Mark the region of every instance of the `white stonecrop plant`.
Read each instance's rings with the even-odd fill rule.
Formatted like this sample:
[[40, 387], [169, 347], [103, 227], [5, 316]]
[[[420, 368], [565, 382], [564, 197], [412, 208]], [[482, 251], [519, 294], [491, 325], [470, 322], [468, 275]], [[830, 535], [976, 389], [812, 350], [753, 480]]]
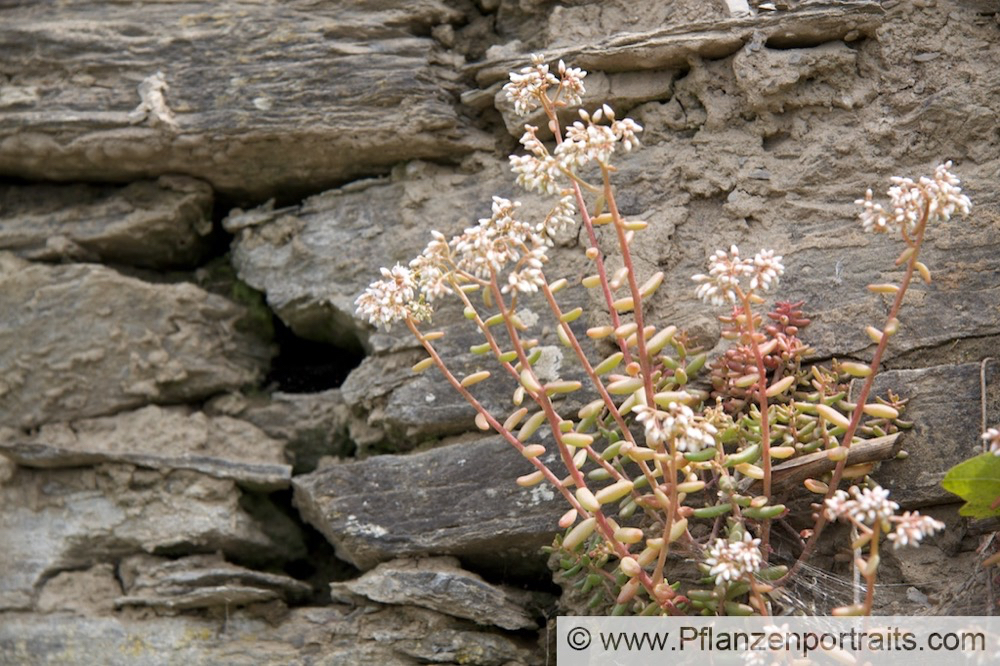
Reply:
[[[871, 544], [868, 560], [859, 562], [870, 582], [865, 606], [842, 612], [870, 612], [879, 533], [886, 533], [895, 546], [913, 544], [942, 527], [937, 521], [909, 513], [898, 516], [882, 488], [836, 490], [863, 414], [889, 420], [900, 415], [894, 407], [865, 404], [887, 339], [899, 328], [896, 314], [914, 270], [929, 280], [929, 271], [917, 259], [927, 222], [969, 212], [970, 203], [945, 163], [927, 180], [893, 179], [890, 209], [873, 202], [870, 190], [863, 201], [862, 226], [871, 231], [899, 230], [908, 247], [897, 263], [907, 265], [903, 285], [870, 285], [871, 290], [898, 296], [884, 330], [868, 330], [879, 347], [870, 367], [848, 362], [839, 366], [867, 379], [850, 419], [818, 399], [808, 405], [791, 396], [800, 384], [837, 382], [837, 374], [804, 371], [769, 382], [766, 361], [779, 340], [768, 339], [755, 309], [784, 273], [783, 258], [767, 248], [745, 258], [735, 245], [710, 256], [707, 273], [693, 276], [697, 296], [709, 305], [730, 307], [731, 338], [743, 345], [750, 363], [734, 383], [755, 402], [738, 422], [718, 404], [705, 406], [709, 393], [687, 383], [705, 363], [704, 355], [689, 357], [683, 336], [672, 325], [660, 329], [644, 322], [643, 302], [657, 290], [665, 277], [658, 271], [641, 283], [632, 259], [631, 244], [647, 224], [620, 214], [611, 180], [615, 153], [639, 148], [642, 126], [604, 104], [563, 128], [558, 111], [582, 103], [586, 72], [559, 62], [554, 72], [539, 54], [503, 87], [516, 112], [523, 117], [541, 108], [548, 120], [551, 148], [539, 135], [539, 127], [526, 123], [520, 142], [527, 153], [510, 156], [510, 166], [519, 187], [554, 198], [552, 208], [536, 222], [524, 220], [520, 202], [494, 196], [490, 215], [451, 239], [436, 230], [425, 249], [408, 264], [381, 269], [381, 276], [356, 299], [358, 315], [386, 329], [402, 321], [429, 355], [413, 367], [416, 372], [435, 366], [476, 411], [476, 425], [497, 432], [535, 468], [515, 481], [524, 487], [547, 481], [571, 506], [558, 523], [567, 532], [557, 541], [560, 552], [571, 556], [570, 570], [588, 567], [584, 586], [613, 594], [616, 612], [669, 613], [713, 612], [769, 614], [771, 581], [787, 568], [768, 567], [770, 524], [787, 510], [771, 500], [771, 460], [797, 455], [795, 437], [778, 432], [790, 445], [772, 447], [772, 419], [779, 413], [817, 425], [836, 467], [828, 483], [809, 478], [805, 487], [827, 495], [812, 538], [799, 559], [806, 559], [826, 520], [841, 518], [855, 523], [862, 534], [855, 547]], [[494, 416], [469, 389], [492, 376], [486, 369], [457, 377], [433, 345], [445, 331], [422, 332], [419, 325], [430, 320], [435, 302], [444, 297], [457, 297], [484, 340], [469, 351], [492, 357], [502, 373], [516, 381], [510, 415]], [[571, 324], [584, 315], [582, 307], [564, 311], [557, 296], [570, 282], [546, 275], [553, 239], [581, 222], [590, 244], [585, 253], [596, 271], [582, 279], [582, 286], [600, 288], [608, 323], [586, 328], [587, 339], [609, 341], [615, 352], [593, 363]], [[526, 337], [529, 326], [517, 315], [519, 300], [532, 294], [544, 298], [560, 341], [570, 349], [596, 395], [573, 416], [559, 399], [583, 388], [583, 382], [541, 377], [540, 340]], [[711, 589], [682, 592], [666, 578], [666, 561], [672, 549], [698, 561]], [[610, 275], [594, 228], [608, 224], [623, 266]], [[711, 536], [696, 539], [688, 529], [688, 520], [714, 519]], [[558, 473], [541, 458], [553, 444], [565, 470]], [[706, 504], [693, 507], [687, 503], [708, 488]], [[762, 483], [756, 496], [745, 494], [749, 481]], [[792, 354], [808, 348], [800, 344], [784, 348]], [[641, 526], [625, 524], [636, 513]], [[775, 316], [796, 311], [791, 303]], [[847, 431], [840, 440], [827, 430]], [[665, 356], [669, 346], [679, 358]]]

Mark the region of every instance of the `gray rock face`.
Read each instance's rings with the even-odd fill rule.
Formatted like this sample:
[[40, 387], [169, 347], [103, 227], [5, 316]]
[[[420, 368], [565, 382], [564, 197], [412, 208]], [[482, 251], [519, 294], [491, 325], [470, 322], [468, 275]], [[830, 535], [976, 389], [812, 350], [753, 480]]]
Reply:
[[523, 607], [526, 595], [522, 592], [489, 584], [480, 577], [462, 569], [457, 559], [440, 557], [414, 560], [396, 560], [379, 565], [359, 578], [347, 582], [330, 584], [334, 598], [347, 593], [357, 595], [379, 603], [428, 608], [450, 616], [472, 620], [478, 624], [496, 626], [510, 630], [537, 629], [537, 624], [527, 613]]
[[543, 564], [538, 548], [551, 542], [559, 516], [565, 511], [565, 500], [546, 484], [522, 489], [513, 480], [535, 469], [498, 437], [487, 437], [408, 455], [375, 456], [361, 461], [330, 465], [310, 474], [294, 477], [295, 503], [301, 514], [333, 544], [339, 557], [364, 570], [397, 557], [431, 553], [461, 556], [464, 560], [496, 566], [501, 562], [507, 570], [536, 569]]
[[[874, 390], [878, 395], [890, 390], [909, 400], [904, 418], [915, 421], [913, 429], [905, 432], [900, 439], [902, 446], [910, 455], [906, 460], [885, 461], [874, 478], [892, 493], [892, 498], [905, 509], [961, 501], [957, 497], [942, 488], [940, 482], [951, 467], [981, 452], [981, 366], [977, 362], [909, 370], [894, 370], [883, 373], [876, 380]], [[995, 423], [991, 416], [1000, 413], [1000, 396], [994, 388], [1000, 373], [995, 362], [990, 362], [985, 369], [987, 424]]]
[[[397, 162], [415, 158], [454, 158], [483, 143], [481, 135], [461, 122], [452, 98], [459, 91], [449, 58], [425, 35], [433, 25], [461, 20], [461, 13], [436, 0], [413, 3], [366, 2], [320, 7], [310, 2], [272, 2], [207, 8], [199, 3], [121, 4], [110, 17], [99, 3], [73, 4], [53, 13], [40, 6], [7, 4], [0, 12], [0, 49], [6, 54], [5, 70], [17, 74], [0, 97], [0, 173], [28, 178], [96, 180], [122, 180], [180, 173], [205, 179], [221, 192], [258, 199], [295, 189], [312, 189], [382, 170]], [[109, 64], [109, 53], [119, 55]]]
[[138, 619], [127, 617], [92, 618], [63, 615], [33, 616], [18, 614], [0, 614], [0, 661], [7, 663], [32, 663], [43, 660], [78, 666], [90, 666], [96, 662], [110, 666], [167, 666], [180, 662], [199, 665], [220, 664], [283, 666], [292, 663], [312, 663], [322, 666], [346, 664], [384, 664], [388, 666], [411, 666], [415, 664], [469, 664], [475, 666], [519, 666], [544, 664], [544, 656], [523, 641], [424, 609], [409, 607], [381, 607], [375, 604], [358, 607], [337, 604], [325, 607], [293, 609], [277, 624], [237, 610], [225, 618], [211, 619], [191, 616]]
[[290, 457], [296, 473], [306, 473], [314, 470], [322, 456], [344, 456], [353, 452], [354, 446], [347, 433], [348, 409], [339, 388], [309, 394], [276, 392], [265, 398], [229, 394], [212, 400], [206, 407], [207, 413], [228, 415], [253, 424], [272, 437], [284, 443], [286, 457]]
[[172, 560], [146, 555], [127, 557], [120, 565], [119, 574], [124, 586], [125, 595], [114, 600], [117, 607], [133, 606], [148, 607], [164, 611], [188, 610], [197, 608], [236, 607], [282, 599], [288, 601], [301, 600], [311, 592], [309, 585], [283, 575], [256, 571], [228, 563], [219, 554], [211, 555], [196, 555]]
[[0, 607], [7, 609], [29, 609], [36, 590], [48, 576], [139, 552], [159, 553], [220, 551], [240, 554], [259, 561], [296, 555], [301, 543], [273, 541], [240, 505], [240, 494], [233, 482], [185, 470], [169, 471], [140, 469], [127, 465], [104, 464], [91, 468], [44, 470], [17, 468], [0, 487], [4, 510], [0, 515], [0, 559], [10, 564], [0, 573]]
[[197, 471], [219, 478], [230, 479], [255, 490], [269, 491], [289, 487], [292, 468], [285, 463], [282, 443], [270, 438], [252, 424], [225, 416], [210, 417], [185, 407], [165, 408], [149, 406], [136, 411], [64, 424], [46, 424], [27, 435], [9, 431], [0, 436], [0, 451], [20, 465], [43, 468], [75, 467], [104, 462], [120, 462], [163, 470], [186, 469]]
[[26, 259], [46, 261], [101, 261], [153, 268], [192, 267], [206, 254], [208, 234], [212, 231], [211, 217], [213, 194], [210, 186], [198, 180], [177, 176], [164, 176], [155, 181], [138, 181], [123, 187], [80, 185], [8, 185], [0, 187], [0, 249], [11, 251]]
[[253, 336], [236, 330], [235, 322], [244, 315], [244, 308], [189, 284], [149, 284], [103, 267], [80, 264], [53, 267], [27, 263], [8, 254], [0, 254], [0, 311], [7, 313], [0, 325], [0, 422], [11, 426], [30, 427], [54, 420], [70, 420], [110, 413], [151, 402], [172, 402], [194, 400], [256, 381], [269, 360], [271, 349]]

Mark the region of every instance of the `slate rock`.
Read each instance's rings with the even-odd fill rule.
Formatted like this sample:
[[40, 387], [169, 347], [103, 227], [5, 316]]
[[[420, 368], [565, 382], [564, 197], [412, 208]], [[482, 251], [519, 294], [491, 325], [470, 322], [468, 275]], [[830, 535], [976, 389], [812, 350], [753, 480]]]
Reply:
[[97, 261], [151, 268], [191, 267], [201, 260], [209, 249], [209, 235], [214, 227], [211, 219], [213, 196], [211, 188], [204, 182], [180, 176], [164, 176], [155, 181], [137, 181], [124, 186], [68, 185], [0, 185], [0, 250], [8, 250], [26, 259], [45, 261]]
[[235, 607], [281, 599], [288, 602], [303, 600], [311, 591], [309, 585], [285, 575], [252, 570], [229, 563], [219, 553], [207, 555], [194, 555], [173, 560], [147, 555], [136, 555], [124, 559], [119, 566], [119, 576], [124, 586], [124, 595], [114, 600], [116, 607], [136, 606], [153, 608], [159, 611], [173, 611], [217, 607]]
[[[909, 453], [908, 459], [884, 461], [874, 478], [892, 493], [892, 499], [907, 509], [962, 501], [944, 489], [939, 484], [949, 469], [981, 452], [981, 366], [978, 362], [908, 370], [892, 370], [881, 373], [876, 379], [873, 391], [879, 396], [890, 390], [909, 400], [903, 418], [914, 422], [913, 428], [904, 432], [900, 439], [901, 447]], [[986, 406], [987, 424], [995, 423], [995, 415], [1000, 413], [1000, 392], [995, 388], [1000, 378], [1000, 371], [994, 361], [985, 365]]]
[[54, 266], [32, 264], [0, 252], [0, 310], [7, 314], [0, 323], [0, 421], [9, 426], [30, 427], [51, 421], [63, 421], [107, 414], [153, 402], [167, 403], [202, 399], [215, 393], [254, 383], [262, 376], [273, 349], [253, 334], [239, 331], [236, 323], [247, 313], [243, 307], [188, 283], [151, 284], [101, 266], [85, 264]]
[[0, 452], [21, 465], [42, 468], [73, 467], [91, 465], [100, 462], [120, 462], [157, 469], [189, 469], [224, 479], [230, 479], [254, 490], [271, 491], [289, 487], [292, 468], [284, 462], [284, 444], [269, 437], [254, 425], [226, 416], [210, 417], [185, 407], [149, 406], [136, 411], [68, 423], [47, 424], [27, 434], [14, 431], [0, 432]]
[[302, 540], [273, 541], [258, 522], [241, 505], [241, 493], [233, 482], [185, 470], [168, 471], [142, 469], [120, 464], [104, 464], [94, 467], [47, 470], [16, 468], [0, 487], [0, 495], [4, 508], [0, 515], [0, 559], [9, 564], [0, 574], [0, 608], [30, 609], [37, 589], [47, 578], [65, 570], [80, 569], [135, 553], [222, 552], [253, 562], [265, 562], [301, 556]]
[[121, 181], [177, 173], [201, 178], [225, 194], [261, 201], [272, 195], [320, 188], [387, 169], [397, 162], [414, 158], [453, 159], [484, 143], [482, 133], [463, 122], [453, 101], [459, 85], [450, 61], [427, 34], [433, 25], [462, 20], [460, 12], [437, 0], [415, 2], [368, 2], [321, 6], [305, 1], [207, 7], [195, 2], [157, 4], [119, 3], [111, 16], [100, 3], [76, 3], [55, 14], [41, 6], [6, 3], [0, 11], [0, 50], [6, 54], [4, 71], [17, 77], [5, 85], [0, 111], [0, 174], [32, 179]]
[[381, 564], [354, 580], [332, 583], [331, 588], [334, 599], [348, 592], [382, 604], [419, 606], [455, 617], [471, 620], [481, 625], [497, 626], [508, 630], [537, 629], [538, 625], [523, 608], [528, 596], [521, 591], [489, 584], [477, 575], [462, 569], [458, 560], [450, 557], [395, 560]]
[[325, 456], [346, 456], [354, 451], [355, 446], [348, 436], [349, 411], [339, 388], [313, 393], [295, 393], [275, 392], [267, 396], [247, 396], [240, 394], [227, 394], [211, 400], [205, 407], [206, 413], [231, 416], [255, 425], [269, 436], [284, 443], [286, 457], [290, 458], [295, 473], [307, 473], [315, 470], [320, 459]]
[[56, 662], [70, 665], [89, 666], [97, 662], [109, 666], [165, 666], [175, 664], [220, 664], [275, 666], [303, 663], [331, 666], [342, 664], [384, 664], [388, 666], [411, 666], [415, 664], [469, 664], [475, 666], [523, 666], [544, 664], [544, 657], [520, 636], [505, 635], [425, 609], [410, 607], [381, 607], [375, 604], [359, 607], [337, 604], [331, 606], [293, 609], [276, 624], [236, 608], [228, 617], [212, 618], [190, 616], [139, 618], [120, 616], [98, 618], [60, 614], [44, 615], [13, 613], [0, 615], [0, 660], [4, 663]]
[[534, 468], [497, 436], [459, 442], [414, 454], [374, 456], [360, 461], [331, 464], [312, 473], [293, 478], [294, 502], [304, 519], [322, 533], [335, 548], [338, 556], [363, 570], [398, 557], [432, 554], [460, 556], [464, 561], [512, 571], [538, 571], [545, 567], [539, 548], [551, 543], [559, 516], [565, 512], [565, 499], [546, 484], [523, 489], [513, 482], [518, 476], [531, 472]]

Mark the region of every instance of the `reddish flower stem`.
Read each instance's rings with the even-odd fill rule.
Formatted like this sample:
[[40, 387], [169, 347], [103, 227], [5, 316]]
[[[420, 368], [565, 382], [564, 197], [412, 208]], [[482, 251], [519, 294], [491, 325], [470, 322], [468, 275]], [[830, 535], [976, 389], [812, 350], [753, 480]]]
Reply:
[[[813, 532], [799, 557], [787, 573], [774, 584], [779, 586], [787, 584], [811, 555], [817, 544], [820, 536], [828, 521], [823, 506], [836, 492], [843, 475], [847, 460], [846, 455], [837, 465], [820, 509]], [[842, 439], [842, 445], [849, 449], [854, 435], [863, 416], [863, 410], [873, 385], [890, 337], [884, 329], [875, 351], [870, 367], [871, 371], [861, 390], [849, 425]], [[928, 206], [925, 205], [915, 236], [907, 262], [907, 268], [886, 320], [886, 327], [896, 319], [913, 276], [923, 240], [928, 220]]]

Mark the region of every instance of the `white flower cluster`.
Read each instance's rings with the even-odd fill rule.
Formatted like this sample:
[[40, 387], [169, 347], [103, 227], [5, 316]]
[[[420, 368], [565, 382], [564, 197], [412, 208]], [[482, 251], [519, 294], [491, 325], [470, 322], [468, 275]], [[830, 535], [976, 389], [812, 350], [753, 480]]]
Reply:
[[552, 101], [559, 100], [569, 106], [579, 105], [585, 92], [583, 81], [587, 73], [580, 68], [567, 67], [561, 59], [558, 64], [558, 78], [551, 73], [543, 54], [533, 54], [531, 65], [523, 68], [518, 72], [510, 74], [510, 82], [503, 87], [507, 97], [514, 105], [515, 113], [522, 116], [527, 115], [541, 104], [542, 98], [552, 86], [559, 86], [559, 90]]
[[918, 545], [924, 536], [931, 535], [945, 527], [944, 523], [928, 516], [924, 516], [916, 512], [907, 511], [902, 516], [894, 517], [893, 521], [896, 526], [896, 530], [888, 535], [888, 539], [894, 543], [894, 548], [909, 545]]
[[861, 489], [857, 486], [852, 486], [849, 493], [842, 490], [837, 490], [834, 496], [826, 501], [828, 518], [833, 519], [844, 517], [869, 525], [880, 524], [884, 529], [888, 530], [889, 519], [894, 515], [900, 505], [888, 499], [889, 491], [879, 487]]
[[[526, 124], [525, 131], [520, 140], [529, 154], [510, 156], [511, 169], [516, 175], [516, 182], [527, 190], [550, 194], [564, 193], [563, 177], [565, 173], [575, 171], [594, 161], [606, 166], [619, 143], [627, 152], [640, 145], [637, 134], [642, 132], [642, 127], [632, 119], [617, 120], [614, 112], [608, 105], [604, 105], [592, 115], [581, 109], [579, 113], [582, 121], [577, 121], [567, 127], [564, 139], [551, 154], [537, 136], [538, 127]], [[611, 124], [601, 124], [605, 119]]]
[[414, 301], [418, 286], [413, 273], [405, 267], [397, 263], [392, 269], [380, 268], [383, 279], [373, 282], [369, 287], [356, 301], [359, 314], [368, 319], [372, 325], [383, 325], [388, 331], [393, 323], [411, 316], [418, 320], [424, 318], [424, 309], [417, 306]]
[[[879, 487], [860, 489], [856, 486], [852, 486], [849, 493], [839, 489], [834, 496], [826, 501], [826, 512], [829, 519], [845, 518], [851, 521], [873, 526], [877, 523], [884, 531], [889, 532], [888, 539], [893, 542], [895, 548], [907, 545], [918, 545], [923, 537], [944, 529], [945, 525], [941, 522], [915, 512], [906, 512], [900, 516], [894, 515], [900, 505], [888, 499], [889, 491]], [[890, 532], [894, 524], [895, 530]]]
[[996, 428], [990, 428], [981, 435], [985, 443], [989, 445], [989, 451], [995, 455], [1000, 456], [1000, 429]]
[[760, 539], [752, 539], [749, 533], [744, 532], [742, 540], [733, 542], [720, 538], [709, 548], [709, 555], [703, 562], [710, 567], [710, 575], [715, 577], [716, 586], [721, 586], [726, 583], [746, 579], [753, 574], [759, 571], [763, 562], [763, 558], [759, 549]]
[[873, 193], [869, 188], [864, 198], [855, 201], [864, 208], [859, 217], [865, 231], [883, 232], [904, 229], [908, 234], [914, 232], [926, 210], [929, 223], [937, 220], [946, 221], [956, 212], [966, 217], [971, 209], [971, 200], [961, 191], [959, 179], [949, 171], [953, 163], [949, 161], [937, 167], [932, 178], [922, 177], [916, 182], [909, 178], [891, 177], [892, 187], [887, 191], [890, 201], [889, 210], [872, 200]]
[[672, 439], [678, 451], [685, 452], [695, 452], [708, 447], [714, 447], [716, 443], [714, 436], [717, 432], [716, 428], [695, 413], [688, 406], [671, 401], [665, 411], [642, 405], [633, 409], [637, 414], [637, 420], [645, 425], [646, 443], [651, 446], [666, 446]]
[[716, 306], [738, 302], [742, 278], [749, 277], [749, 289], [765, 291], [777, 285], [784, 270], [781, 256], [775, 256], [773, 250], [761, 250], [751, 259], [741, 258], [738, 246], [733, 245], [728, 253], [722, 249], [717, 251], [709, 258], [709, 273], [693, 275], [692, 280], [700, 283], [696, 291], [697, 296], [706, 303]]

